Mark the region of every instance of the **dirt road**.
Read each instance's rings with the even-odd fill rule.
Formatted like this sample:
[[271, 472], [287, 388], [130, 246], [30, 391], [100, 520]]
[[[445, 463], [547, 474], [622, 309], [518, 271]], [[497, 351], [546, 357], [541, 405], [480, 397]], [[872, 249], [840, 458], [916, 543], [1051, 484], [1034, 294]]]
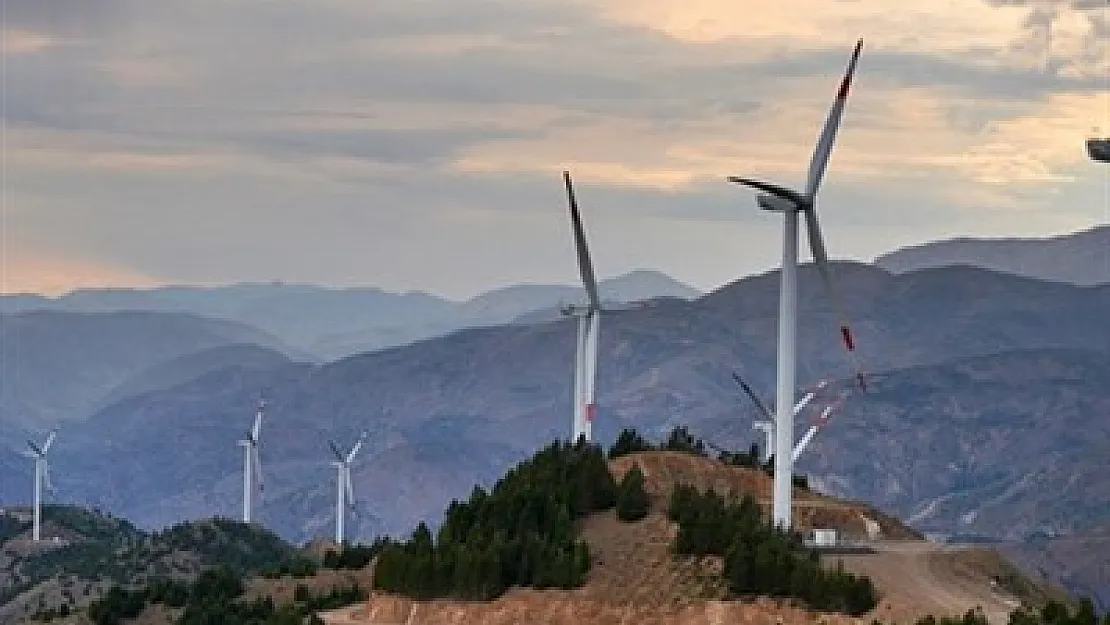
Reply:
[[825, 556], [830, 566], [840, 559], [846, 570], [867, 575], [872, 579], [883, 598], [873, 615], [885, 622], [913, 623], [920, 614], [929, 613], [938, 616], [958, 616], [978, 605], [992, 624], [1005, 625], [1011, 611], [1019, 605], [1018, 600], [1002, 590], [993, 582], [990, 570], [997, 556], [990, 550], [969, 546], [948, 545], [923, 541], [892, 541], [874, 544], [877, 553]]

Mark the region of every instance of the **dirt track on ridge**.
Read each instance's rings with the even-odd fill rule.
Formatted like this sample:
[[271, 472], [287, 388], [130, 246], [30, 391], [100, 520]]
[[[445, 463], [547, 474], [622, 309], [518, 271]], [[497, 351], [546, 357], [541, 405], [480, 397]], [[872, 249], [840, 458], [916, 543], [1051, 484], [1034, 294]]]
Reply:
[[987, 549], [946, 545], [924, 541], [893, 541], [876, 544], [877, 553], [827, 556], [824, 560], [831, 565], [839, 559], [847, 570], [870, 576], [883, 598], [873, 615], [885, 622], [911, 623], [924, 612], [938, 616], [959, 615], [976, 606], [980, 606], [991, 623], [1002, 625], [1006, 623], [1010, 612], [1018, 606], [1018, 601], [994, 585], [988, 571], [997, 559], [997, 554]]

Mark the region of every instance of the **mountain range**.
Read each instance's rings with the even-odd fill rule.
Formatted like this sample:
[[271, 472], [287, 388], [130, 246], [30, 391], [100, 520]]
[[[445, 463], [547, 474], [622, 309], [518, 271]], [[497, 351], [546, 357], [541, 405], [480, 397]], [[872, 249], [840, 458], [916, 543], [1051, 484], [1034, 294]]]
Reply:
[[878, 266], [894, 273], [946, 266], [965, 265], [995, 270], [1038, 279], [1065, 282], [1078, 285], [1110, 284], [1110, 225], [1103, 225], [1079, 232], [1044, 238], [975, 239], [961, 238], [932, 242], [900, 249], [878, 257], [874, 263]]
[[[250, 325], [280, 338], [301, 355], [328, 360], [356, 353], [405, 344], [468, 327], [479, 327], [506, 324], [525, 314], [581, 300], [581, 287], [558, 285], [523, 284], [499, 288], [458, 303], [422, 292], [396, 293], [376, 288], [331, 288], [309, 285], [273, 283], [203, 287], [169, 286], [150, 289], [83, 289], [55, 298], [33, 295], [0, 295], [0, 313], [43, 311], [86, 312], [168, 312], [192, 314]], [[657, 271], [639, 270], [600, 282], [599, 289], [606, 301], [631, 302], [658, 297], [695, 298], [701, 293]]]
[[[319, 364], [281, 338], [242, 324], [178, 313], [85, 313], [25, 312], [3, 316], [5, 328], [20, 323], [102, 323], [113, 315], [172, 315], [180, 344], [116, 328], [93, 341], [94, 328], [23, 335], [55, 346], [34, 359], [11, 358], [24, 372], [6, 379], [0, 494], [4, 501], [28, 501], [31, 464], [16, 455], [18, 437], [68, 415], [51, 456], [58, 500], [98, 506], [150, 528], [215, 514], [237, 516], [241, 494], [241, 453], [235, 442], [247, 432], [260, 393], [269, 401], [261, 447], [266, 486], [257, 517], [288, 539], [304, 540], [331, 532], [334, 486], [326, 440], [349, 444], [364, 430], [369, 442], [353, 470], [358, 514], [348, 532], [366, 540], [379, 533], [407, 531], [420, 518], [435, 522], [444, 503], [494, 479], [538, 445], [569, 433], [574, 327], [537, 307], [519, 314], [520, 306], [498, 326], [469, 329]], [[893, 273], [860, 263], [836, 263], [833, 267], [871, 383], [867, 395], [853, 390], [843, 408], [819, 434], [800, 463], [814, 484], [833, 495], [865, 500], [930, 532], [995, 540], [1024, 540], [1084, 533], [1110, 521], [1107, 458], [1110, 443], [1110, 285], [1080, 286], [961, 266]], [[773, 395], [778, 276], [773, 271], [734, 282], [695, 300], [665, 297], [606, 315], [600, 346], [598, 440], [611, 441], [624, 426], [658, 437], [679, 423], [720, 446], [743, 448], [756, 439], [750, 423], [756, 416], [730, 378], [739, 370], [768, 401]], [[849, 390], [852, 371], [840, 350], [831, 313], [812, 266], [800, 270], [799, 382], [804, 386], [826, 377], [835, 380], [828, 394]], [[66, 378], [101, 364], [115, 375], [96, 374], [88, 389], [65, 390]], [[34, 422], [17, 422], [8, 406], [47, 407]], [[189, 346], [182, 329], [197, 326], [218, 337]], [[1110, 562], [1110, 551], [1096, 545], [1078, 557]], [[1066, 574], [1098, 569], [1078, 561]]]

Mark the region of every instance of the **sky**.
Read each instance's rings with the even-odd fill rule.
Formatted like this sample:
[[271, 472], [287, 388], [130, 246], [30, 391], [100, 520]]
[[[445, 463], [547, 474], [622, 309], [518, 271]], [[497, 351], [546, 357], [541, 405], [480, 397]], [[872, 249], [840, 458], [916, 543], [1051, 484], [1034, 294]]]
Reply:
[[778, 265], [782, 218], [757, 209], [751, 192], [725, 182], [728, 175], [747, 175], [798, 187], [852, 47], [860, 36], [866, 43], [818, 207], [831, 257], [864, 260], [905, 245], [954, 236], [1045, 236], [1110, 223], [1110, 167], [1087, 160], [1082, 142], [1097, 131], [1110, 136], [1110, 11], [1105, 0], [931, 0], [925, 4], [884, 0], [407, 0], [399, 3], [352, 0], [2, 0], [2, 178], [0, 186], [0, 292], [58, 293], [80, 287], [280, 281], [422, 290], [458, 299], [513, 282], [573, 283], [577, 272], [560, 171], [572, 171], [597, 272], [602, 278], [651, 267], [704, 290]]

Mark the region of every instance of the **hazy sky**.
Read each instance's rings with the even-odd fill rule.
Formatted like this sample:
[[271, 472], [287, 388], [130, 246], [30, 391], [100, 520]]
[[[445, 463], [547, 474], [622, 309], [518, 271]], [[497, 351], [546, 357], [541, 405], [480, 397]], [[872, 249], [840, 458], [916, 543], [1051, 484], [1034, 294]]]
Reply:
[[1097, 125], [1110, 135], [1110, 11], [1105, 0], [774, 0], [408, 0], [396, 2], [353, 0], [3, 0], [3, 154], [2, 291], [60, 291], [76, 286], [281, 280], [425, 290], [456, 297], [512, 282], [572, 282], [576, 272], [559, 171], [572, 169], [598, 272], [603, 278], [641, 267], [657, 268], [703, 289], [778, 264], [780, 218], [757, 210], [750, 192], [723, 182], [731, 173], [801, 184], [815, 138], [857, 36], [867, 40], [819, 210], [833, 257], [866, 259], [902, 245], [956, 235], [1047, 235], [1110, 222], [1109, 167], [1087, 161], [1082, 143]]

